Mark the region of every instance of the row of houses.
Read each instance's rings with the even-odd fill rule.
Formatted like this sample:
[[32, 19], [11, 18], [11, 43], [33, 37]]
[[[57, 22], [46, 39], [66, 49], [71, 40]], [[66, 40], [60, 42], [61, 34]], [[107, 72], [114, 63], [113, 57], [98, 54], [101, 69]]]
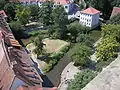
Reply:
[[0, 90], [56, 90], [56, 88], [48, 88], [42, 87], [43, 80], [42, 79], [40, 74], [37, 70], [37, 67], [36, 67], [34, 62], [30, 57], [26, 51], [19, 43], [14, 37], [11, 30], [8, 25], [5, 19], [6, 16], [4, 12], [1, 12], [0, 15]]
[[54, 7], [56, 7], [58, 5], [62, 5], [67, 13], [71, 12], [74, 6], [74, 1], [72, 0], [10, 0], [10, 2], [18, 2], [24, 5], [28, 5], [35, 4], [39, 6], [40, 8], [45, 1], [50, 1], [54, 2], [53, 8]]

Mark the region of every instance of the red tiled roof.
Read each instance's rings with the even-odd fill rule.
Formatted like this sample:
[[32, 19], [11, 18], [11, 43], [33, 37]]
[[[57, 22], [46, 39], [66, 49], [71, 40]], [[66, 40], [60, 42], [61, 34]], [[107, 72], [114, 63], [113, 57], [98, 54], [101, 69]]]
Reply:
[[86, 9], [82, 11], [81, 12], [81, 13], [90, 14], [96, 14], [101, 12], [96, 9], [91, 7]]
[[[43, 82], [40, 76], [34, 66], [34, 64], [32, 60], [27, 53], [22, 47], [18, 49], [17, 47], [13, 47], [14, 43], [16, 45], [20, 45], [18, 41], [16, 40], [15, 39], [13, 35], [9, 30], [8, 32], [8, 28], [2, 28], [5, 27], [1, 24], [4, 24], [3, 21], [4, 20], [3, 15], [0, 15], [0, 34], [2, 34], [2, 37], [0, 38], [4, 39], [0, 41], [0, 90], [10, 90], [10, 87], [13, 83], [13, 79], [16, 77], [23, 81], [25, 83], [29, 86], [36, 86], [38, 85], [42, 87], [42, 82]], [[22, 68], [22, 67], [26, 67], [27, 68]], [[5, 21], [4, 21], [5, 23], [7, 22]], [[10, 43], [12, 44], [9, 44]]]
[[118, 14], [120, 14], [120, 8], [118, 7], [114, 7], [110, 18], [111, 18], [117, 15]]
[[0, 13], [1, 14], [5, 15], [3, 16], [6, 17], [7, 17], [6, 12], [5, 14], [4, 10], [1, 10]]
[[69, 4], [71, 2], [68, 0], [56, 0], [54, 1], [56, 5], [57, 3], [58, 5], [61, 4], [59, 5]]
[[50, 88], [42, 88], [38, 86], [26, 87], [28, 86], [20, 86], [16, 89], [19, 90], [57, 90], [57, 88], [56, 87]]

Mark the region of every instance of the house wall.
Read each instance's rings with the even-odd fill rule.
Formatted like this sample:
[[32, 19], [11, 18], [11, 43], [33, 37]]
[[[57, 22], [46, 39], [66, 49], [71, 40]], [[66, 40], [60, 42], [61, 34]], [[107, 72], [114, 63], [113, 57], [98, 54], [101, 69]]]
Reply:
[[92, 25], [92, 15], [88, 14], [80, 13], [79, 20], [80, 23], [85, 26], [91, 27]]
[[99, 25], [99, 13], [97, 14], [93, 14], [95, 15], [88, 14], [80, 13], [80, 15], [76, 16], [79, 18], [79, 22], [83, 25], [91, 28], [93, 27], [97, 27], [95, 26]]
[[98, 13], [99, 14], [94, 14], [92, 17], [92, 27], [94, 27], [99, 24], [99, 18], [100, 14]]

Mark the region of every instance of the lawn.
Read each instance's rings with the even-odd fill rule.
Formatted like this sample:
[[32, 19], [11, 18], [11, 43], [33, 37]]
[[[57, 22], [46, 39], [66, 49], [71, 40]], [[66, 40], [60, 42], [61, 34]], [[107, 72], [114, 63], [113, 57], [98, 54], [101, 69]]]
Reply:
[[91, 33], [91, 35], [93, 38], [95, 42], [101, 37], [101, 31], [99, 30], [93, 30], [89, 33]]
[[69, 44], [68, 42], [62, 40], [56, 39], [51, 39], [47, 38], [43, 40], [45, 45], [45, 49], [47, 52], [48, 53], [57, 53], [65, 46]]

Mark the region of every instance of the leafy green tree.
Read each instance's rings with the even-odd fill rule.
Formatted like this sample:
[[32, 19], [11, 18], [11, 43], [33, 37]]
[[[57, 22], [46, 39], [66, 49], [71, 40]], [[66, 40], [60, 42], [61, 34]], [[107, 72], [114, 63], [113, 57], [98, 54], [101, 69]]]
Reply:
[[89, 28], [81, 25], [82, 24], [76, 23], [71, 23], [71, 24], [67, 26], [68, 30], [69, 35], [70, 33], [69, 37], [70, 35], [70, 40], [76, 42], [76, 37], [77, 39], [78, 34], [86, 34], [91, 30]]
[[51, 25], [53, 22], [52, 17], [51, 13], [52, 15], [52, 11], [53, 7], [52, 9], [53, 3], [49, 1], [47, 1], [43, 3], [41, 9], [40, 7], [39, 15], [41, 22], [46, 26]]
[[111, 36], [103, 38], [101, 42], [97, 47], [97, 54], [96, 54], [98, 59], [101, 60], [106, 61], [116, 56], [117, 54], [118, 47], [120, 46], [120, 45], [116, 40], [114, 37]]
[[24, 29], [19, 21], [11, 21], [13, 22], [9, 22], [11, 23], [9, 24], [12, 31], [16, 39], [20, 39], [23, 35], [24, 31]]
[[118, 14], [112, 18], [106, 22], [108, 23], [106, 24], [120, 24], [120, 14]]
[[104, 38], [108, 36], [116, 38], [114, 39], [118, 41], [116, 42], [119, 42], [120, 44], [120, 25], [119, 24], [117, 25], [111, 24], [113, 25], [109, 24], [108, 25], [104, 25], [102, 28], [102, 37]]
[[37, 55], [39, 58], [39, 56], [44, 54], [45, 52], [44, 47], [45, 43], [44, 45], [42, 37], [38, 36], [34, 41], [34, 43], [36, 47], [34, 50], [34, 51]]
[[90, 60], [89, 58], [92, 52], [91, 53], [91, 48], [83, 44], [79, 44], [75, 45], [75, 46], [72, 50], [71, 58], [75, 63], [74, 64], [75, 66], [79, 66], [84, 67], [88, 65]]
[[7, 13], [9, 20], [14, 20], [16, 12], [15, 14], [15, 11], [16, 7], [14, 3], [7, 3], [4, 7], [5, 12]]
[[29, 5], [29, 8], [31, 13], [30, 14], [33, 19], [38, 19], [40, 8], [39, 6], [34, 4], [35, 5]]
[[29, 21], [30, 15], [30, 11], [28, 7], [26, 6], [18, 5], [17, 8], [16, 12], [16, 16], [17, 20], [21, 22], [21, 24], [26, 25]]
[[3, 10], [6, 3], [6, 1], [4, 0], [0, 0], [0, 10]]
[[97, 74], [98, 73], [94, 71], [89, 69], [86, 69], [82, 71], [83, 72], [78, 73], [75, 75], [73, 80], [71, 80], [68, 86], [68, 90], [80, 90], [88, 84]]
[[94, 41], [91, 35], [87, 34], [79, 34], [77, 38], [76, 39], [77, 42], [79, 43], [83, 43], [87, 45], [88, 46], [93, 46], [91, 45], [95, 42]]

